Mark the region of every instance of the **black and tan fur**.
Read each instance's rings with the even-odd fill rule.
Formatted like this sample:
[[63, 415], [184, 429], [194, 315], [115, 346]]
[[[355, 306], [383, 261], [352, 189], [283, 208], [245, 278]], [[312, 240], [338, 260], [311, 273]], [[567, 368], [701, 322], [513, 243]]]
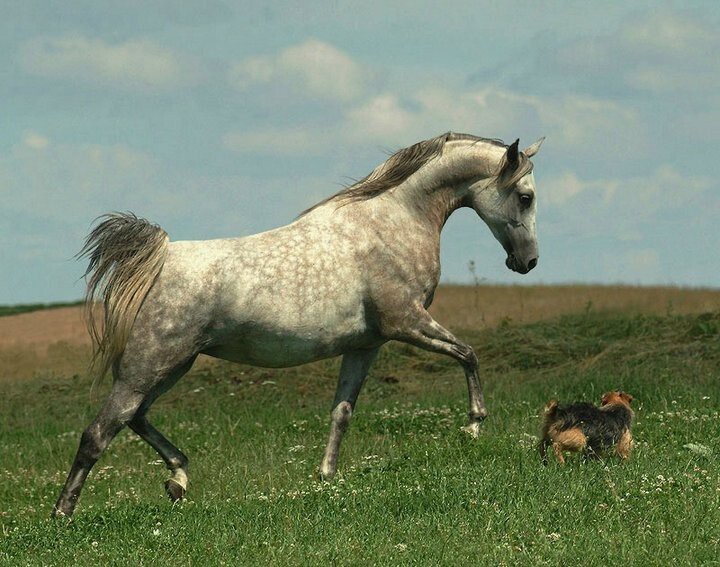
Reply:
[[631, 426], [634, 415], [630, 405], [634, 397], [621, 391], [613, 391], [603, 395], [599, 408], [588, 402], [582, 402], [561, 406], [554, 399], [549, 401], [544, 410], [544, 420], [541, 440], [539, 448], [543, 463], [547, 465], [547, 448], [551, 445], [559, 463], [564, 465], [563, 451], [582, 452], [589, 457], [598, 456], [611, 447], [623, 459], [628, 459], [632, 446]]

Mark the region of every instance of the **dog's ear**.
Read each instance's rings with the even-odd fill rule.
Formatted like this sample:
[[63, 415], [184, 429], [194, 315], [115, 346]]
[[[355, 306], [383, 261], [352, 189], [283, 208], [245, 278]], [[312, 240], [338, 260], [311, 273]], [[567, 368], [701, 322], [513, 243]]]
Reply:
[[610, 397], [612, 396], [612, 392], [607, 392], [609, 393], [604, 394], [601, 399], [601, 406], [606, 406], [609, 401]]
[[620, 391], [620, 397], [626, 401], [629, 405], [634, 399], [633, 396], [625, 392]]

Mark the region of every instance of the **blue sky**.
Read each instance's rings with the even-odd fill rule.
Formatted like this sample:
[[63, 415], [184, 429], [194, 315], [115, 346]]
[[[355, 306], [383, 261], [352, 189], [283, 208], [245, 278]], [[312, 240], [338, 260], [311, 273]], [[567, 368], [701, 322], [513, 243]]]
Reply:
[[715, 1], [604, 3], [568, 2], [283, 2], [261, 3], [153, 0], [44, 2], [0, 0], [0, 199], [0, 304], [79, 299], [85, 265], [72, 259], [95, 217], [111, 210], [130, 210], [162, 225], [174, 240], [246, 235], [289, 223], [300, 211], [370, 171], [391, 151], [450, 130], [529, 143], [547, 135], [542, 151], [534, 159], [538, 196], [539, 266], [525, 277], [506, 270], [502, 249], [472, 211], [460, 211], [451, 217], [442, 238], [443, 281], [470, 281], [468, 261], [475, 261], [477, 275], [491, 282], [668, 284], [720, 287], [720, 191], [716, 153], [720, 140], [720, 6]]

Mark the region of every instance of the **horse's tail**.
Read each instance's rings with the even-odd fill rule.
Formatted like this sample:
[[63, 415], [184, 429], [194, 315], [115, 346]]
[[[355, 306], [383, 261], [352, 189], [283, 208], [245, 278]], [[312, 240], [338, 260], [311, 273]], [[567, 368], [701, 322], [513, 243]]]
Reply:
[[[84, 276], [87, 281], [85, 300], [86, 323], [93, 342], [93, 354], [91, 368], [97, 380], [101, 379], [124, 352], [132, 326], [142, 303], [166, 260], [168, 239], [167, 233], [159, 227], [130, 213], [113, 213], [101, 217], [102, 221], [90, 233], [77, 257], [89, 257], [89, 264]], [[96, 301], [101, 298], [104, 307], [103, 324], [99, 324], [95, 315]]]

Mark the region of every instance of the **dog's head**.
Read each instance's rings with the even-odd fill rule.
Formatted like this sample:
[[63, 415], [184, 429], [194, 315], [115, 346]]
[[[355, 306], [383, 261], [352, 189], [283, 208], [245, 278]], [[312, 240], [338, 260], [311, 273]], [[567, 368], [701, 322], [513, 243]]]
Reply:
[[601, 406], [604, 406], [612, 404], [621, 404], [627, 406], [629, 409], [630, 403], [634, 400], [633, 396], [625, 392], [619, 390], [606, 393], [602, 396], [601, 402]]

